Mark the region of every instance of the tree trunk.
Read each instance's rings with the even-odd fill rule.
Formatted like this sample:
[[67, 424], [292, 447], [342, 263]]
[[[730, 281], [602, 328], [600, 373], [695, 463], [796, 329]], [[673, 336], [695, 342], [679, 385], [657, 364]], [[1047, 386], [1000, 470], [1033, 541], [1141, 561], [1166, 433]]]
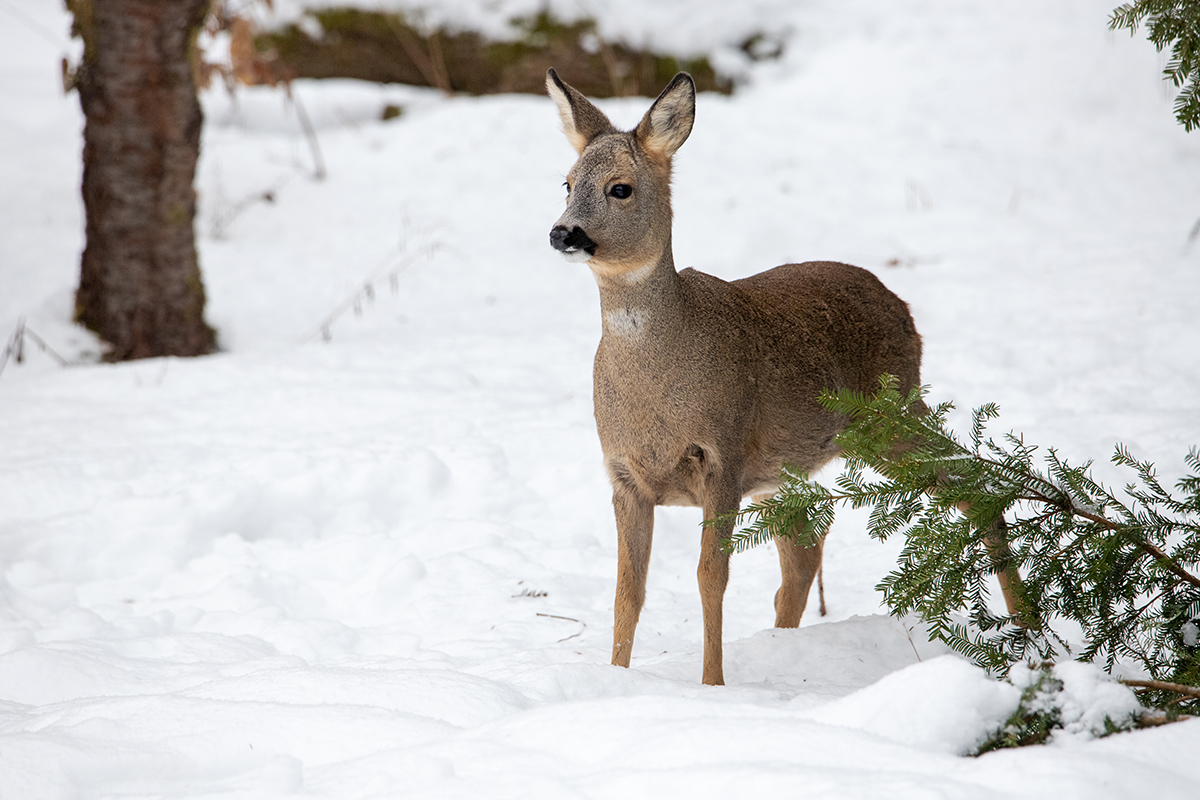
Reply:
[[86, 240], [76, 301], [76, 318], [112, 346], [105, 359], [115, 361], [167, 355], [192, 356], [213, 352], [216, 335], [203, 319], [205, 298], [194, 240], [195, 193], [193, 187], [202, 123], [192, 64], [196, 35], [205, 17], [210, 0], [67, 0], [86, 50], [75, 82], [85, 117], [82, 190], [86, 215]]

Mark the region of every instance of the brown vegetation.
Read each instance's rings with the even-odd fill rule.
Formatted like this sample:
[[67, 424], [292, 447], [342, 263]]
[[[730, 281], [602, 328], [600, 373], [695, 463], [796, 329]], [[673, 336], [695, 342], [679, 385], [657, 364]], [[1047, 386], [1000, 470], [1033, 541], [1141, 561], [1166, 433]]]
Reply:
[[587, 19], [565, 23], [545, 12], [515, 22], [519, 35], [511, 41], [490, 41], [477, 32], [441, 30], [424, 31], [409, 23], [402, 15], [347, 8], [334, 8], [308, 11], [324, 32], [320, 37], [313, 37], [295, 23], [277, 31], [261, 32], [254, 38], [258, 52], [270, 55], [280, 78], [346, 78], [434, 87], [444, 91], [483, 94], [508, 92], [543, 93], [544, 77], [550, 65], [579, 89], [594, 97], [654, 95], [679, 71], [691, 72], [699, 90], [729, 93], [733, 87], [731, 79], [717, 74], [707, 58], [684, 59], [606, 41], [598, 35], [595, 22]]

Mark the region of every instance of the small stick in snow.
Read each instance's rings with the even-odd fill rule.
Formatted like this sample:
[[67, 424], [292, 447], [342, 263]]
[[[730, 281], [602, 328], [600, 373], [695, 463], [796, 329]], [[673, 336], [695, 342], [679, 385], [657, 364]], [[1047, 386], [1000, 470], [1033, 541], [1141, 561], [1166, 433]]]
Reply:
[[574, 618], [552, 614], [537, 612], [537, 616], [542, 617], [575, 622], [581, 625], [581, 630], [578, 632], [572, 635], [559, 640], [555, 643], [561, 643], [580, 636], [586, 627], [586, 623]]

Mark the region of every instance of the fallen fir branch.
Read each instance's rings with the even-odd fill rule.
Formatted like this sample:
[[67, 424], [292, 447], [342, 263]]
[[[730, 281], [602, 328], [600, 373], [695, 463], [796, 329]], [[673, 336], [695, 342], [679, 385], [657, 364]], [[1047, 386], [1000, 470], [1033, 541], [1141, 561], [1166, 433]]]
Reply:
[[[1034, 464], [1037, 449], [1012, 432], [997, 440], [986, 436], [987, 423], [999, 414], [994, 403], [975, 410], [969, 442], [963, 444], [945, 426], [950, 403], [925, 411], [921, 391], [902, 397], [888, 375], [875, 396], [844, 392], [822, 396], [822, 405], [849, 420], [837, 440], [847, 461], [834, 492], [793, 469], [785, 469], [779, 494], [737, 513], [738, 522], [749, 522], [725, 544], [737, 551], [779, 535], [804, 545], [825, 537], [839, 505], [870, 509], [869, 533], [882, 541], [899, 533], [906, 541], [896, 567], [878, 586], [893, 615], [916, 613], [928, 624], [930, 635], [999, 675], [1016, 663], [1065, 656], [1100, 663], [1110, 674], [1118, 662], [1135, 662], [1151, 677], [1145, 689], [1156, 703], [1179, 702], [1167, 694], [1200, 682], [1200, 452], [1193, 448], [1185, 460], [1192, 473], [1176, 482], [1176, 495], [1161, 485], [1152, 463], [1135, 459], [1125, 447], [1117, 446], [1112, 462], [1134, 472], [1121, 497], [1091, 476], [1092, 461], [1074, 467], [1049, 448], [1042, 457], [1044, 468]], [[1008, 575], [1018, 608], [1004, 615], [993, 611], [991, 579]], [[1055, 631], [1062, 621], [1080, 626], [1083, 646], [1070, 644]], [[1182, 707], [1200, 712], [1200, 697], [1177, 691], [1185, 697]]]

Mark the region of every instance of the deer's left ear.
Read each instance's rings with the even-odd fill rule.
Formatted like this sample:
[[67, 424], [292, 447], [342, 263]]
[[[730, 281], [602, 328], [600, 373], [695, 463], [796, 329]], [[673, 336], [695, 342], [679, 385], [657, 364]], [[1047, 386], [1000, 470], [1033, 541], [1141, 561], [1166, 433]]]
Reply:
[[615, 128], [605, 114], [598, 109], [579, 92], [559, 78], [552, 67], [547, 73], [546, 84], [547, 92], [557, 105], [565, 133], [570, 143], [580, 154], [595, 137], [603, 133], [616, 132]]
[[635, 135], [644, 149], [663, 158], [670, 158], [688, 138], [693, 126], [695, 115], [695, 83], [689, 74], [680, 71], [658, 97], [636, 128]]

